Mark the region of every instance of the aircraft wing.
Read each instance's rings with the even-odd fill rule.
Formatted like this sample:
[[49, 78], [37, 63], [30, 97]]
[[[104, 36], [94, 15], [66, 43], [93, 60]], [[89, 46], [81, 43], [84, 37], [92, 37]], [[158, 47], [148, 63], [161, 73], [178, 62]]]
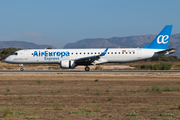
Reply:
[[154, 53], [161, 54], [162, 53], [171, 54], [175, 52], [175, 48], [171, 48], [169, 49], [168, 49], [156, 52]]
[[75, 60], [75, 62], [92, 62], [99, 59], [100, 57], [105, 55], [107, 52], [109, 48], [108, 46], [105, 51], [102, 53], [98, 55], [86, 57], [80, 58]]

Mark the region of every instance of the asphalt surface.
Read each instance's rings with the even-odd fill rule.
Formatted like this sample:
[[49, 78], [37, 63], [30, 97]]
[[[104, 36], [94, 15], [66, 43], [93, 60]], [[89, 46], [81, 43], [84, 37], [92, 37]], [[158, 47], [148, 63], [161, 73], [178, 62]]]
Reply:
[[50, 70], [46, 71], [40, 71], [36, 70], [38, 71], [26, 70], [22, 71], [16, 70], [0, 70], [0, 74], [34, 74], [34, 73], [38, 74], [36, 73], [41, 74], [63, 74], [61, 73], [66, 74], [96, 74], [94, 73], [98, 74], [96, 73], [101, 74], [115, 74], [113, 73], [119, 74], [123, 73], [124, 75], [124, 73], [129, 74], [135, 74], [150, 73], [162, 73], [173, 74], [171, 73], [175, 74], [179, 74], [180, 72], [179, 70], [126, 70], [110, 71], [87, 71], [89, 72], [85, 71], [76, 71], [78, 70], [71, 71], [67, 70], [59, 71], [55, 70], [57, 71]]

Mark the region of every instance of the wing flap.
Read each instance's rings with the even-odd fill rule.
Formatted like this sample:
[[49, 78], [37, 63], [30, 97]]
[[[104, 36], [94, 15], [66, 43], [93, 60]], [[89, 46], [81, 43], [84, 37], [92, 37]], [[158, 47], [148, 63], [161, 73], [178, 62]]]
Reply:
[[102, 53], [98, 55], [86, 57], [80, 58], [75, 60], [75, 62], [92, 62], [99, 59], [100, 57], [105, 55], [107, 52], [109, 48], [108, 46], [105, 51]]

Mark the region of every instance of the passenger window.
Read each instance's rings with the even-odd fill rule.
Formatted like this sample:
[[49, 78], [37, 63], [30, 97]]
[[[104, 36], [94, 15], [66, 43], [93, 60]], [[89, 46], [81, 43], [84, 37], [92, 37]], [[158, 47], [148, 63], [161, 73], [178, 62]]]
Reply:
[[78, 54], [77, 52], [76, 55]]
[[33, 53], [32, 54], [33, 56]]
[[135, 54], [135, 52], [132, 53]]
[[116, 52], [115, 53], [116, 55]]
[[93, 52], [90, 53], [93, 54]]
[[100, 52], [97, 53], [100, 54]]
[[71, 53], [72, 55], [74, 54], [72, 53]]
[[109, 55], [109, 52], [108, 53]]
[[81, 53], [80, 52], [80, 54], [81, 54]]
[[120, 52], [119, 53], [120, 55]]
[[127, 55], [127, 52], [126, 53]]
[[131, 52], [128, 53], [131, 54]]
[[124, 54], [124, 52], [121, 53]]
[[88, 53], [89, 55], [89, 52]]
[[95, 53], [96, 55], [96, 52]]
[[85, 52], [84, 53], [85, 55]]
[[113, 52], [110, 53], [113, 54]]

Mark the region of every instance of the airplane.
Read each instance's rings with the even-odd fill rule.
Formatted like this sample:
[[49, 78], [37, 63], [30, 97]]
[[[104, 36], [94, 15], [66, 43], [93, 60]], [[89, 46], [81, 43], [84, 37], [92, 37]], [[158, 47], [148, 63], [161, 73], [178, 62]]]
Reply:
[[166, 25], [163, 29], [150, 44], [140, 48], [111, 48], [107, 47], [106, 49], [33, 49], [19, 50], [15, 52], [4, 60], [4, 62], [8, 63], [19, 64], [21, 67], [20, 71], [23, 71], [23, 64], [60, 64], [61, 68], [65, 68], [70, 69], [74, 68], [77, 66], [81, 65], [86, 66], [84, 71], [88, 71], [90, 70], [89, 65], [95, 65], [107, 63], [125, 63], [143, 60], [155, 57], [171, 54], [175, 52], [175, 48], [172, 48], [168, 49], [172, 28], [173, 25]]

